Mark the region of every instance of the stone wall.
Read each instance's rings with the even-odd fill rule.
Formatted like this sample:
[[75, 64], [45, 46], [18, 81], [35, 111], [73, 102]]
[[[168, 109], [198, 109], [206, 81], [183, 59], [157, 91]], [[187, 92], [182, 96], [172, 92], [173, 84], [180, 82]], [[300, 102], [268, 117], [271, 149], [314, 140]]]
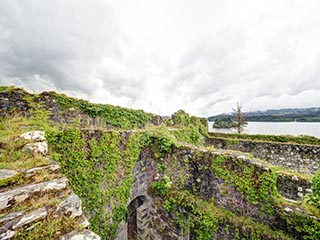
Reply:
[[[17, 88], [12, 90], [0, 92], [0, 116], [6, 116], [17, 115], [30, 116], [32, 111], [34, 111], [41, 107], [42, 109], [50, 111], [50, 119], [56, 122], [65, 123], [80, 124], [80, 127], [99, 127], [112, 128], [108, 124], [104, 124], [102, 118], [98, 116], [94, 118], [77, 109], [73, 108], [69, 108], [62, 111], [61, 110], [56, 102], [56, 93], [50, 92], [43, 92], [39, 94], [31, 94], [22, 89]], [[149, 123], [157, 126], [162, 124], [163, 120], [159, 115], [154, 115], [149, 121]]]
[[[154, 182], [169, 181], [170, 188], [180, 191], [187, 191], [194, 196], [205, 201], [212, 201], [218, 209], [223, 209], [239, 216], [243, 216], [276, 229], [284, 228], [287, 215], [292, 213], [297, 214], [303, 214], [303, 210], [285, 204], [280, 207], [275, 205], [271, 202], [270, 213], [266, 213], [263, 209], [264, 205], [269, 203], [261, 201], [256, 203], [246, 200], [246, 196], [235, 184], [224, 179], [215, 172], [213, 165], [222, 157], [223, 161], [222, 170], [226, 167], [234, 174], [241, 176], [240, 181], [247, 181], [249, 185], [259, 180], [261, 175], [272, 176], [273, 172], [270, 168], [271, 164], [234, 152], [211, 151], [190, 146], [174, 147], [171, 153], [157, 155], [152, 148], [143, 148], [137, 160], [133, 172], [133, 180], [127, 205], [128, 209], [127, 221], [120, 224], [116, 239], [121, 240], [130, 239], [177, 239], [184, 240], [195, 239], [196, 228], [190, 227], [186, 229], [181, 228], [177, 222], [177, 214], [187, 214], [189, 210], [181, 207], [175, 212], [167, 212], [163, 206], [164, 199], [149, 191]], [[0, 207], [7, 208], [12, 202], [25, 201], [24, 197], [28, 198], [28, 194], [38, 196], [41, 191], [53, 193], [58, 200], [61, 193], [61, 203], [55, 208], [41, 207], [24, 212], [10, 212], [0, 219], [2, 224], [0, 229], [1, 239], [8, 239], [21, 230], [23, 226], [31, 226], [46, 217], [59, 212], [83, 221], [81, 206], [81, 200], [69, 190], [67, 196], [62, 195], [68, 189], [67, 180], [63, 176], [52, 180], [16, 188], [12, 194], [12, 189], [1, 189], [0, 194]], [[279, 172], [276, 176], [276, 185], [278, 193], [285, 198], [284, 202], [289, 199], [291, 204], [300, 199], [310, 192], [311, 182], [291, 173]], [[244, 228], [239, 234], [238, 227], [229, 223], [228, 232], [223, 224], [219, 224], [213, 239], [230, 239], [239, 237], [248, 238], [250, 230]], [[80, 238], [85, 235], [87, 239], [96, 239], [100, 237], [85, 229], [81, 231], [73, 231], [60, 237], [60, 240]], [[85, 130], [84, 133], [87, 139], [100, 138], [101, 131], [93, 131]], [[23, 136], [34, 138], [38, 142], [43, 142], [43, 138], [39, 135], [39, 131], [31, 134], [24, 134]], [[43, 166], [49, 171], [57, 172], [59, 167], [55, 165]], [[119, 133], [123, 139], [127, 139], [132, 132], [123, 132]], [[28, 169], [25, 174], [31, 175], [42, 169]], [[40, 150], [36, 153], [46, 155], [46, 150]], [[2, 175], [11, 178], [12, 171]], [[258, 186], [251, 186], [254, 191], [260, 191]], [[295, 230], [290, 230], [290, 234], [296, 234]], [[28, 148], [30, 150], [34, 152], [35, 148]], [[30, 223], [28, 219], [33, 219]]]
[[[156, 215], [155, 208], [152, 198], [148, 193], [148, 188], [151, 182], [153, 181], [156, 174], [156, 162], [151, 159], [150, 157], [146, 157], [148, 154], [141, 152], [139, 158], [136, 163], [133, 174], [133, 181], [130, 192], [130, 196], [127, 203], [128, 211], [127, 222], [123, 222], [120, 226], [117, 235], [116, 240], [134, 239], [149, 240], [162, 239], [155, 230], [154, 223], [154, 219]], [[138, 204], [137, 200], [142, 201]], [[133, 227], [136, 230], [132, 230]]]
[[[150, 149], [146, 149], [142, 151], [136, 165], [134, 172], [134, 182], [131, 189], [130, 199], [128, 202], [128, 219], [130, 219], [131, 204], [138, 198], [142, 197], [143, 201], [134, 207], [134, 213], [136, 228], [136, 238], [132, 238], [128, 233], [130, 228], [129, 223], [124, 223], [120, 226], [117, 239], [190, 239], [194, 239], [193, 229], [183, 229], [179, 227], [176, 221], [177, 214], [186, 214], [187, 210], [180, 208], [180, 212], [174, 213], [168, 212], [162, 208], [163, 199], [150, 193], [150, 187], [153, 182], [162, 181], [165, 177], [169, 178], [172, 188], [182, 191], [187, 191], [203, 200], [213, 201], [217, 208], [224, 209], [240, 216], [244, 216], [262, 224], [265, 224], [271, 228], [280, 229], [285, 225], [286, 219], [280, 216], [288, 214], [287, 211], [297, 214], [302, 214], [302, 210], [297, 208], [292, 208], [290, 204], [300, 199], [310, 192], [311, 182], [305, 179], [290, 173], [283, 172], [276, 173], [276, 185], [277, 191], [288, 203], [288, 205], [279, 206], [273, 205], [271, 198], [265, 202], [261, 198], [256, 204], [246, 200], [245, 194], [239, 191], [235, 184], [227, 182], [217, 175], [212, 169], [213, 161], [223, 155], [226, 163], [235, 173], [247, 175], [246, 170], [251, 168], [252, 180], [264, 174], [271, 176], [270, 164], [245, 156], [240, 153], [223, 153], [219, 151], [214, 152], [186, 146], [174, 150], [171, 154], [167, 154], [160, 158], [155, 157]], [[226, 233], [225, 226], [219, 225], [213, 239], [231, 239], [236, 238], [236, 227], [230, 223], [229, 229]], [[245, 238], [249, 236], [248, 230], [244, 230], [239, 234]], [[262, 204], [271, 204], [269, 209], [272, 213], [262, 210], [266, 206]], [[165, 166], [163, 170], [159, 170], [159, 166]], [[260, 192], [258, 185], [255, 191]], [[273, 184], [268, 182], [270, 188]], [[302, 237], [297, 235], [297, 240]], [[294, 231], [289, 234], [296, 234]], [[137, 236], [144, 236], [140, 238]]]
[[[214, 202], [215, 207], [227, 210], [239, 216], [243, 216], [258, 223], [264, 224], [275, 230], [281, 230], [288, 231], [283, 227], [290, 218], [289, 212], [303, 216], [305, 214], [299, 207], [293, 208], [290, 204], [299, 200], [311, 191], [311, 181], [287, 172], [273, 172], [270, 168], [271, 165], [239, 153], [221, 153], [220, 151], [212, 152], [202, 149], [193, 149], [189, 147], [185, 147], [175, 151], [170, 157], [162, 159], [162, 164], [166, 165], [166, 171], [160, 174], [159, 179], [166, 175], [169, 176], [173, 187], [180, 191], [186, 190], [201, 199], [208, 201]], [[215, 161], [219, 161], [220, 157], [224, 155], [224, 162], [221, 168], [231, 170], [220, 175], [230, 174], [239, 175], [238, 182], [227, 181], [226, 178], [219, 176], [212, 167]], [[234, 230], [233, 234], [231, 230], [237, 227], [230, 222], [230, 228], [228, 232], [224, 232], [224, 226], [219, 226], [219, 230], [215, 234], [213, 239], [238, 239]], [[267, 182], [263, 183], [264, 176], [271, 176], [275, 174], [275, 182], [276, 191], [284, 198], [282, 206], [274, 204], [272, 197], [273, 186], [272, 177]], [[194, 229], [189, 229], [189, 235], [183, 234], [182, 229], [175, 227], [172, 227], [163, 232], [169, 236], [170, 230], [180, 237], [172, 239], [194, 239]], [[167, 219], [174, 219], [177, 213], [168, 216], [166, 212], [158, 208], [157, 212], [160, 216], [156, 217], [163, 226], [171, 220]], [[305, 233], [299, 233], [294, 230], [286, 232], [297, 239], [302, 239]], [[252, 191], [262, 195], [258, 197], [257, 202], [249, 200], [248, 195]], [[250, 230], [241, 229], [240, 233], [244, 239], [251, 235]], [[185, 212], [181, 208], [180, 214]], [[239, 182], [243, 182], [248, 181], [243, 185]], [[171, 227], [175, 225], [171, 221]], [[265, 194], [265, 199], [261, 197]], [[246, 189], [248, 186], [251, 190]], [[264, 194], [260, 191], [265, 191]]]
[[313, 174], [319, 169], [320, 159], [320, 146], [298, 144], [280, 143], [276, 143], [256, 141], [242, 140], [231, 139], [217, 138], [211, 137], [206, 140], [206, 145], [213, 146], [219, 149], [224, 149], [235, 150], [244, 152], [252, 154], [254, 157], [262, 159], [272, 164], [277, 166], [281, 166], [285, 168], [291, 169], [300, 173]]
[[[23, 239], [33, 228], [37, 229], [41, 225], [44, 236], [50, 237], [44, 234], [50, 234], [51, 229], [46, 229], [48, 223], [54, 221], [58, 224], [64, 225], [57, 220], [66, 221], [61, 219], [69, 219], [77, 225], [77, 228], [67, 227], [68, 232], [57, 231], [51, 234], [50, 239], [68, 240], [73, 239], [101, 240], [98, 235], [86, 229], [89, 224], [82, 211], [81, 199], [71, 190], [67, 180], [60, 172], [60, 166], [53, 161], [47, 159], [47, 164], [40, 167], [35, 167], [28, 169], [19, 170], [5, 169], [0, 169], [0, 239], [10, 239], [14, 237], [17, 239]], [[43, 131], [33, 131], [22, 134], [19, 138], [29, 141], [22, 149], [26, 152], [31, 151], [34, 156], [45, 158], [47, 151], [47, 145]]]

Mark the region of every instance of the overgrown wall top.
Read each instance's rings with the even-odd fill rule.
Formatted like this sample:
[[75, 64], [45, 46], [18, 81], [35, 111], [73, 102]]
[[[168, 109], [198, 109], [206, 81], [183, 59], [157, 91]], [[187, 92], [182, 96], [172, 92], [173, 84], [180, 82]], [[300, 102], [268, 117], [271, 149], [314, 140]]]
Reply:
[[295, 170], [300, 173], [315, 174], [319, 168], [320, 160], [320, 146], [314, 145], [295, 144], [285, 143], [277, 143], [257, 141], [242, 140], [234, 139], [230, 139], [210, 137], [206, 141], [206, 145], [211, 145], [217, 148], [224, 149], [236, 150], [244, 152], [251, 153], [255, 157], [262, 159], [272, 164]]

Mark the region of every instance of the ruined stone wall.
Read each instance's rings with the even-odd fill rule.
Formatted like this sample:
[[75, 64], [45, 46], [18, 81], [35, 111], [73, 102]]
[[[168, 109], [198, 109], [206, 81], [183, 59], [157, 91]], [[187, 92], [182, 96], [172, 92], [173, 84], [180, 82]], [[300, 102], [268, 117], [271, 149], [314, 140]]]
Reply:
[[[184, 147], [178, 149], [166, 158], [156, 163], [165, 165], [166, 169], [156, 175], [156, 181], [163, 181], [165, 176], [169, 176], [170, 186], [179, 192], [188, 191], [190, 195], [209, 202], [214, 202], [215, 209], [227, 210], [237, 218], [239, 216], [248, 218], [255, 223], [265, 225], [275, 230], [280, 230], [298, 239], [302, 239], [305, 233], [300, 233], [286, 225], [288, 220], [290, 223], [291, 214], [296, 214], [305, 218], [304, 212], [298, 207], [294, 207], [290, 204], [300, 199], [310, 192], [311, 185], [310, 181], [290, 173], [284, 172], [275, 172], [270, 164], [245, 156], [240, 153], [230, 153], [212, 152], [205, 150]], [[174, 219], [180, 214], [184, 214], [190, 210], [179, 207], [174, 211], [169, 213], [163, 210], [168, 208], [166, 202], [163, 206], [163, 203], [169, 200], [165, 197], [157, 202], [162, 203], [162, 207], [157, 209], [157, 220], [165, 226], [167, 222], [173, 227], [162, 230], [162, 234], [178, 233], [174, 239], [196, 239], [196, 233], [200, 226], [190, 227], [187, 234], [177, 227], [172, 219]], [[238, 234], [244, 238], [249, 239], [254, 238], [252, 234], [256, 230], [248, 229], [242, 226], [240, 233], [235, 231], [240, 228], [235, 223], [218, 221], [217, 225], [218, 229], [215, 233], [213, 239], [241, 239]], [[273, 199], [278, 193], [283, 197], [283, 204], [279, 205], [275, 204]], [[224, 230], [227, 224], [229, 227], [228, 231]], [[308, 221], [314, 220], [311, 216]], [[317, 231], [320, 231], [319, 225]]]
[[[197, 226], [184, 229], [179, 226], [177, 216], [187, 214], [189, 210], [181, 206], [171, 213], [166, 210], [167, 199], [153, 194], [152, 189], [155, 182], [161, 183], [165, 180], [171, 190], [176, 190], [180, 192], [187, 191], [189, 194], [205, 201], [213, 202], [217, 209], [229, 211], [236, 216], [246, 217], [252, 221], [268, 226], [276, 230], [285, 229], [286, 222], [291, 214], [304, 214], [300, 208], [294, 208], [291, 204], [302, 198], [311, 191], [311, 181], [287, 172], [274, 172], [270, 164], [236, 153], [211, 152], [203, 149], [185, 146], [175, 149], [171, 154], [166, 154], [161, 157], [155, 157], [150, 149], [145, 149], [141, 152], [134, 171], [134, 179], [128, 204], [128, 220], [130, 216], [130, 206], [138, 197], [143, 197], [143, 202], [135, 207], [135, 213], [137, 233], [136, 239], [179, 239], [183, 240], [196, 239]], [[239, 236], [251, 240], [252, 229], [243, 229], [239, 231], [239, 227], [230, 223], [217, 223], [217, 229], [213, 239], [238, 239]], [[123, 222], [118, 231], [118, 239], [135, 239], [128, 235], [129, 228], [128, 223]], [[278, 206], [273, 203], [272, 196], [277, 192], [289, 203]], [[228, 181], [224, 174], [238, 175], [239, 177]], [[224, 163], [215, 170], [213, 166], [221, 158]], [[229, 171], [219, 173], [219, 167]], [[250, 192], [257, 195], [248, 199]], [[292, 230], [287, 234], [292, 235], [297, 234]], [[301, 239], [302, 235], [297, 235], [297, 239]], [[233, 182], [235, 179], [238, 183]]]
[[[147, 240], [151, 240], [162, 239], [155, 230], [154, 221], [156, 215], [155, 208], [152, 197], [149, 195], [148, 190], [150, 184], [154, 179], [156, 175], [156, 162], [151, 159], [146, 153], [141, 152], [137, 161], [134, 168], [133, 175], [133, 181], [130, 192], [130, 196], [128, 200], [127, 206], [128, 208], [127, 221], [120, 224], [117, 235], [116, 240], [127, 240], [136, 239]], [[138, 205], [134, 204], [137, 199], [141, 199], [141, 203]], [[134, 212], [134, 216], [131, 216], [132, 212]], [[134, 231], [130, 230], [135, 227]]]
[[[110, 129], [114, 129], [111, 125], [107, 124], [103, 121], [102, 117], [98, 114], [94, 117], [80, 110], [73, 107], [66, 108], [62, 110], [57, 103], [57, 93], [53, 92], [43, 92], [39, 94], [33, 94], [29, 93], [22, 89], [16, 88], [14, 89], [0, 92], [0, 116], [4, 117], [7, 116], [17, 115], [26, 116], [31, 116], [33, 112], [41, 109], [49, 111], [49, 116], [51, 120], [61, 123], [78, 125], [81, 127], [98, 127]], [[160, 115], [152, 115], [151, 119], [147, 122], [157, 126], [162, 124], [163, 120]]]
[[206, 140], [206, 144], [213, 146], [220, 149], [227, 149], [240, 151], [249, 153], [256, 157], [264, 160], [274, 165], [280, 166], [291, 169], [301, 173], [314, 174], [319, 169], [320, 159], [320, 146], [298, 144], [280, 143], [276, 143], [255, 141], [243, 140], [229, 139], [217, 138], [211, 137]]

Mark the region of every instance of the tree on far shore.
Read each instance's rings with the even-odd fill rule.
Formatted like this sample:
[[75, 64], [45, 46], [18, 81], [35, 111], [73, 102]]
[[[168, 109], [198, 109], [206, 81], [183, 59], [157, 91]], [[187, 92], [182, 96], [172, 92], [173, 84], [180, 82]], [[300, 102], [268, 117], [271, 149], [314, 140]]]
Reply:
[[244, 129], [244, 128], [247, 124], [247, 122], [245, 120], [245, 116], [242, 112], [242, 107], [238, 102], [236, 108], [233, 108], [233, 112], [232, 114], [234, 118], [234, 123], [233, 128], [235, 128], [238, 134], [242, 133]]

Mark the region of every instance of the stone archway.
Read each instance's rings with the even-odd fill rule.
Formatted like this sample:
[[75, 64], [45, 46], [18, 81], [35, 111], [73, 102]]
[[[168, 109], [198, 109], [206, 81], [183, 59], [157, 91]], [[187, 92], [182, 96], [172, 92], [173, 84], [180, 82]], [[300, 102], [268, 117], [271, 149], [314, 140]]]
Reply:
[[128, 206], [127, 223], [127, 234], [128, 240], [134, 240], [138, 239], [139, 232], [138, 223], [137, 209], [141, 206], [143, 205], [146, 200], [146, 197], [142, 195], [141, 195], [132, 200]]

